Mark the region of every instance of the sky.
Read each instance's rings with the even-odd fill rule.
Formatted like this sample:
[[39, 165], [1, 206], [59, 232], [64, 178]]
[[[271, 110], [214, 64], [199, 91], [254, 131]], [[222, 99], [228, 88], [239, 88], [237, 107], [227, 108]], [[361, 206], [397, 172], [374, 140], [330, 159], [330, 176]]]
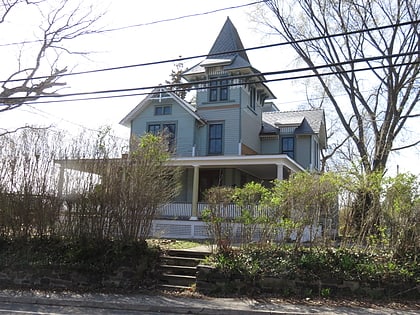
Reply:
[[[92, 4], [95, 12], [106, 12], [99, 22], [101, 29], [108, 29], [122, 28], [119, 30], [90, 35], [72, 41], [67, 44], [72, 50], [92, 52], [86, 57], [62, 55], [62, 65], [66, 65], [75, 72], [138, 64], [207, 54], [228, 16], [236, 27], [246, 48], [281, 42], [278, 36], [269, 36], [251, 20], [250, 15], [255, 9], [255, 5], [242, 6], [255, 1], [251, 0], [158, 0], [151, 1], [129, 0], [87, 0], [82, 5]], [[24, 125], [54, 126], [72, 132], [78, 132], [83, 129], [97, 130], [104, 126], [111, 126], [117, 135], [128, 139], [129, 129], [119, 125], [119, 121], [135, 107], [145, 96], [140, 95], [127, 97], [71, 102], [62, 102], [25, 106], [9, 112], [0, 114], [0, 128], [13, 128]], [[72, 93], [116, 89], [134, 88], [164, 84], [174, 67], [174, 62], [161, 64], [88, 74], [70, 76], [65, 78], [67, 85], [61, 93]], [[39, 22], [38, 13], [31, 9], [18, 10], [4, 23], [0, 24], [0, 69], [11, 71], [17, 67], [20, 45], [4, 45], [34, 38]], [[247, 52], [252, 65], [262, 72], [296, 68], [296, 61], [291, 51], [285, 46]], [[306, 100], [304, 81], [280, 81], [267, 84], [277, 97], [276, 104], [281, 110], [296, 110], [305, 106]], [[412, 171], [416, 174], [420, 173], [419, 147], [403, 154], [393, 156], [389, 167], [395, 172], [398, 164], [400, 171]], [[203, 59], [184, 60], [184, 67], [191, 67]], [[238, 6], [243, 7], [226, 9]]]

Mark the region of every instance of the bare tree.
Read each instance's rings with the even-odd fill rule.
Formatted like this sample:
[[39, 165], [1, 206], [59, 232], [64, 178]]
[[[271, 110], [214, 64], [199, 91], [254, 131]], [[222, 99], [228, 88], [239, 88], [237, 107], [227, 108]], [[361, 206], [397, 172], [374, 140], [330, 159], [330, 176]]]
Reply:
[[25, 103], [46, 95], [54, 95], [67, 84], [62, 80], [62, 76], [69, 72], [68, 67], [58, 65], [63, 53], [72, 54], [83, 54], [87, 52], [77, 52], [69, 49], [68, 42], [84, 35], [96, 32], [93, 26], [102, 15], [94, 13], [92, 7], [81, 6], [74, 1], [61, 0], [52, 2], [47, 0], [4, 0], [0, 5], [0, 24], [6, 23], [13, 11], [16, 15], [25, 6], [29, 6], [38, 13], [40, 18], [38, 36], [36, 40], [13, 44], [21, 47], [17, 61], [16, 68], [9, 74], [2, 72], [5, 76], [0, 82], [0, 112], [12, 110], [21, 106]]
[[179, 62], [174, 65], [176, 67], [171, 72], [170, 76], [171, 80], [165, 80], [165, 84], [170, 86], [168, 88], [181, 98], [185, 100], [187, 94], [191, 89], [192, 85], [191, 84], [183, 83], [182, 80], [182, 74], [188, 70], [188, 68], [184, 68], [184, 64], [181, 62]]
[[[357, 0], [292, 0], [288, 1], [266, 0], [264, 6], [275, 16], [260, 15], [259, 19], [287, 41], [298, 55], [307, 65], [317, 79], [337, 114], [342, 127], [355, 146], [364, 171], [368, 173], [384, 171], [391, 151], [412, 147], [420, 143], [419, 137], [397, 148], [396, 142], [402, 140], [403, 132], [410, 120], [420, 117], [417, 104], [419, 100], [419, 62], [420, 34], [419, 30], [420, 2], [416, 0], [379, 0], [375, 1]], [[343, 93], [347, 96], [345, 103], [338, 99]]]

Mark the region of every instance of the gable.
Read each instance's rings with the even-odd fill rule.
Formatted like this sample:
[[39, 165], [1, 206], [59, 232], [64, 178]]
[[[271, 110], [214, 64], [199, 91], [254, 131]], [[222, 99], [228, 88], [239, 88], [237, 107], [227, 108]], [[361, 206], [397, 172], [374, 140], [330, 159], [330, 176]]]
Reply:
[[164, 105], [179, 106], [194, 118], [202, 123], [205, 123], [199, 116], [196, 112], [195, 108], [190, 104], [176, 95], [176, 94], [163, 88], [155, 89], [146, 97], [128, 114], [120, 121], [120, 124], [127, 127], [131, 127], [131, 122], [135, 119], [144, 111], [150, 106], [156, 106], [160, 104]]

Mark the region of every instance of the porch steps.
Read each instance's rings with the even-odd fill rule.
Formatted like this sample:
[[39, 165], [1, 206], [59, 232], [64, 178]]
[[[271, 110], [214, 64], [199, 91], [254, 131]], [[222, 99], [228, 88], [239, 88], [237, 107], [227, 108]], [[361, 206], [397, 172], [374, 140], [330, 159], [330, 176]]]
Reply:
[[208, 252], [189, 250], [169, 250], [161, 256], [160, 272], [160, 288], [166, 290], [172, 290], [181, 291], [190, 289], [196, 282], [197, 265], [209, 254]]

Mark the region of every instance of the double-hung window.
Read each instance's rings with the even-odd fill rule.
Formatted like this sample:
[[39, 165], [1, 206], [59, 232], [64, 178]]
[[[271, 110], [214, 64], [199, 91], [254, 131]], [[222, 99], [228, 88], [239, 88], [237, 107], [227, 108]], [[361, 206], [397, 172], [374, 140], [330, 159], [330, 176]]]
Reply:
[[161, 124], [149, 124], [148, 127], [147, 131], [150, 133], [155, 134], [153, 135], [158, 135], [161, 129]]
[[155, 135], [159, 135], [164, 137], [168, 144], [168, 150], [172, 152], [175, 148], [176, 132], [176, 124], [174, 123], [150, 123], [152, 124], [148, 124], [147, 129], [148, 132], [153, 134]]
[[282, 152], [283, 154], [287, 154], [290, 158], [294, 159], [294, 137], [283, 137], [282, 140]]
[[221, 101], [225, 101], [228, 100], [228, 80], [224, 79], [219, 81], [220, 83], [219, 94], [219, 98]]
[[209, 86], [209, 101], [211, 102], [220, 101], [224, 101], [228, 100], [228, 90], [229, 92], [228, 86], [229, 82], [226, 78], [221, 80], [214, 80], [210, 81]]
[[223, 124], [221, 123], [213, 123], [209, 125], [208, 150], [208, 154], [211, 155], [221, 155], [223, 152]]

